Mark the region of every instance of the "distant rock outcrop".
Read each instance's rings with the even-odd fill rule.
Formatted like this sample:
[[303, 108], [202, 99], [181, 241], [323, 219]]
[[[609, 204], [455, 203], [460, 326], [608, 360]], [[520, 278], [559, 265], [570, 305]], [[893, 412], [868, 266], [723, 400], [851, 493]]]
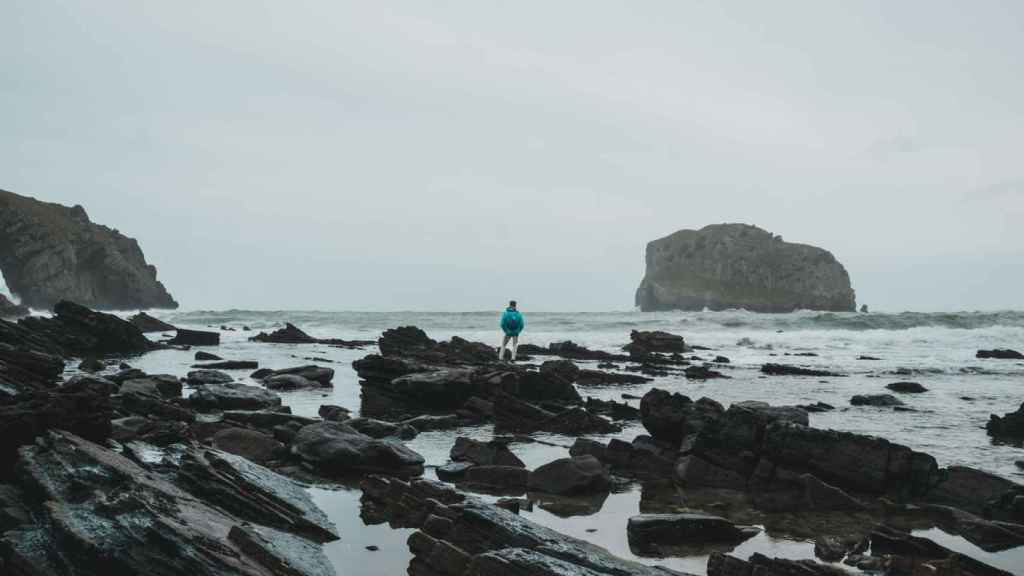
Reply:
[[147, 264], [137, 241], [107, 227], [92, 223], [81, 206], [68, 207], [39, 201], [0, 190], [0, 268], [11, 292], [19, 297], [23, 305], [39, 309], [48, 309], [61, 300], [69, 300], [94, 309], [121, 309], [176, 308], [177, 304], [161, 283], [156, 280], [156, 267]]
[[855, 311], [855, 297], [847, 271], [828, 251], [813, 246], [784, 242], [781, 238], [755, 226], [743, 224], [719, 224], [707, 226], [699, 230], [682, 230], [648, 244], [646, 254], [646, 273], [636, 293], [636, 304], [643, 311], [668, 310], [688, 310], [741, 308], [761, 312], [787, 312], [799, 309], [838, 311]]

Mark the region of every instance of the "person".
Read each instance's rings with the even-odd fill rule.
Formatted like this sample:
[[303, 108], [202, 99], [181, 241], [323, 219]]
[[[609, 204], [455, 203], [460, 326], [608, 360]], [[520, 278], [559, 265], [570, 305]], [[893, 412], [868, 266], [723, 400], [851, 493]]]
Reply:
[[498, 359], [503, 360], [505, 350], [511, 340], [511, 358], [514, 363], [516, 357], [519, 335], [525, 327], [525, 321], [523, 315], [518, 311], [516, 301], [512, 300], [502, 316], [500, 322], [500, 326], [504, 334], [502, 343], [498, 350]]

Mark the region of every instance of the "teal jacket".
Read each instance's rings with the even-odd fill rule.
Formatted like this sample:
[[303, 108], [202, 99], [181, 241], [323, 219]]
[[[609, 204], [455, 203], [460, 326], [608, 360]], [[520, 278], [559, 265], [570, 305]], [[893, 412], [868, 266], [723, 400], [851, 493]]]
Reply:
[[510, 307], [506, 309], [501, 318], [500, 325], [505, 334], [509, 336], [518, 336], [525, 326], [525, 321], [523, 315], [517, 310]]

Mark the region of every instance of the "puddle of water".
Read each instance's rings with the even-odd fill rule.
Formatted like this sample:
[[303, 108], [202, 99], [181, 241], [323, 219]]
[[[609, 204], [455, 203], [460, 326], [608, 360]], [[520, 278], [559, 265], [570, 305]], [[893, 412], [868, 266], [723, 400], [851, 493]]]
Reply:
[[1024, 547], [993, 553], [982, 550], [962, 537], [949, 534], [938, 528], [933, 528], [925, 530], [917, 530], [912, 532], [913, 535], [930, 539], [941, 545], [954, 551], [958, 552], [995, 567], [1004, 569], [1014, 574], [1024, 574]]
[[[339, 575], [352, 576], [376, 576], [386, 574], [405, 574], [409, 563], [413, 556], [406, 542], [413, 529], [392, 529], [387, 524], [365, 525], [360, 516], [360, 490], [343, 488], [335, 490], [312, 487], [309, 491], [314, 501], [336, 525], [341, 536], [340, 540], [323, 545], [325, 553]], [[366, 550], [367, 545], [380, 548], [375, 551]]]

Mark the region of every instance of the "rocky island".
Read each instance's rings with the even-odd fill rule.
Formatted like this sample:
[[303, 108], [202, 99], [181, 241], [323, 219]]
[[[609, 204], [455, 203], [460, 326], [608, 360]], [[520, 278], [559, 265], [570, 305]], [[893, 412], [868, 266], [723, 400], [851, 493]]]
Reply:
[[646, 251], [646, 273], [636, 293], [636, 304], [642, 311], [722, 309], [739, 308], [760, 312], [788, 312], [800, 309], [831, 311], [855, 311], [855, 296], [847, 271], [830, 252], [814, 246], [786, 242], [780, 237], [755, 226], [744, 224], [716, 224], [697, 230], [682, 230], [648, 243]]
[[156, 268], [147, 263], [137, 241], [113, 229], [91, 222], [84, 208], [78, 205], [71, 207], [41, 201], [0, 190], [0, 269], [11, 292], [19, 297], [22, 305], [38, 309], [48, 309], [64, 298], [95, 309], [122, 309], [177, 308], [177, 303], [158, 280]]

